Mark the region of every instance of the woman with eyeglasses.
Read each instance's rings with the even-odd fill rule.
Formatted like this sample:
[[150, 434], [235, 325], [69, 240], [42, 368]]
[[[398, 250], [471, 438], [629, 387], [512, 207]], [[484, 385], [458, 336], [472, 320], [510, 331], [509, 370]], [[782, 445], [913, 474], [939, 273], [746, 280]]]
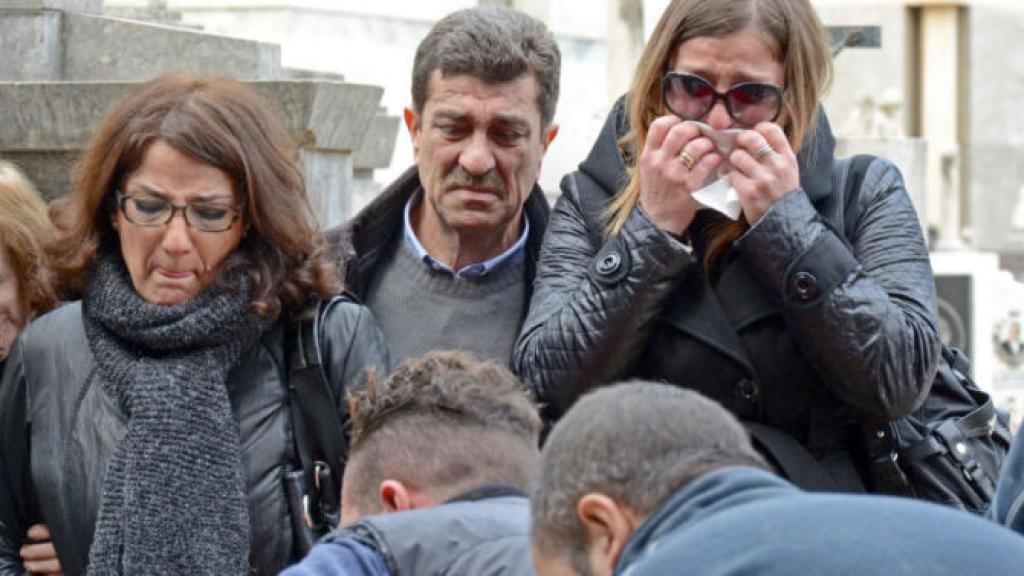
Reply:
[[[531, 308], [516, 346], [513, 366], [532, 386], [553, 420], [593, 386], [635, 377], [689, 387], [715, 399], [748, 423], [770, 458], [795, 445], [816, 462], [813, 488], [861, 489], [865, 469], [860, 463], [857, 414], [864, 412], [889, 419], [906, 415], [924, 398], [937, 366], [940, 348], [929, 259], [917, 218], [896, 167], [884, 160], [871, 161], [855, 194], [845, 196], [844, 188], [855, 183], [847, 162], [833, 158], [835, 141], [818, 106], [831, 75], [831, 55], [822, 26], [807, 0], [675, 0], [667, 7], [641, 57], [630, 92], [613, 111], [587, 160], [562, 182], [563, 193], [553, 211], [541, 255]], [[720, 189], [733, 188], [741, 208], [736, 221], [698, 202], [694, 195], [721, 176]], [[842, 232], [825, 215], [844, 215], [843, 209], [854, 218]]]
[[[11, 352], [0, 389], [0, 573], [22, 573], [15, 564], [28, 527], [40, 521], [48, 526], [64, 574], [157, 574], [275, 574], [298, 558], [302, 510], [290, 508], [286, 483], [297, 463], [295, 432], [288, 405], [290, 332], [311, 295], [327, 299], [340, 289], [336, 267], [327, 259], [289, 134], [250, 89], [230, 80], [171, 76], [145, 83], [119, 101], [89, 144], [80, 163], [73, 192], [53, 208], [57, 236], [45, 247], [62, 290], [79, 300], [39, 318], [25, 330]], [[383, 337], [366, 308], [348, 300], [327, 308], [319, 333], [324, 372], [342, 419], [345, 390], [367, 366], [388, 367]]]

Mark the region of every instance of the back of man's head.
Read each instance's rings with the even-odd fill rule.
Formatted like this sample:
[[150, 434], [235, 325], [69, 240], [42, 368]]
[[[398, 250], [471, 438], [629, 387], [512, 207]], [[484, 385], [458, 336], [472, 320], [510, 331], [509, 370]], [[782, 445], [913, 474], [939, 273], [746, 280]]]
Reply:
[[585, 562], [577, 557], [586, 541], [585, 529], [577, 510], [578, 503], [588, 494], [600, 494], [642, 516], [646, 516], [686, 483], [713, 470], [727, 466], [752, 466], [766, 468], [739, 422], [721, 406], [695, 392], [670, 385], [633, 381], [603, 388], [579, 400], [555, 426], [544, 447], [531, 499], [532, 515], [531, 536], [535, 552], [549, 558], [563, 558], [583, 573]]
[[541, 426], [536, 406], [524, 385], [506, 369], [492, 362], [479, 362], [462, 352], [432, 352], [402, 363], [387, 379], [381, 381], [371, 375], [364, 387], [349, 396], [349, 406], [352, 425], [351, 445], [343, 486], [343, 499], [347, 520], [387, 511], [380, 498], [382, 482], [397, 481], [427, 495], [430, 502], [439, 503], [477, 487], [489, 484], [507, 484], [527, 491], [536, 472], [538, 455], [538, 436]]
[[561, 55], [554, 37], [544, 24], [532, 17], [514, 10], [491, 6], [486, 6], [456, 11], [437, 22], [418, 47], [414, 61], [412, 81], [413, 104], [417, 114], [421, 114], [427, 100], [431, 74], [439, 69], [443, 77], [465, 74], [479, 79], [488, 84], [497, 84], [512, 81], [532, 72], [538, 85], [537, 104], [542, 127], [548, 126], [553, 119], [558, 99]]

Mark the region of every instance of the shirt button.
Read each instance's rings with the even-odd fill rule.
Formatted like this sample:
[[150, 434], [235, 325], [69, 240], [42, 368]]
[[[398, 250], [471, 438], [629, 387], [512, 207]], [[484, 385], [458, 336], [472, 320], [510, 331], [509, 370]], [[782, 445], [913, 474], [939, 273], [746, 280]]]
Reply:
[[604, 275], [610, 275], [616, 272], [621, 267], [621, 259], [620, 255], [614, 252], [610, 252], [603, 256], [597, 263], [596, 268], [598, 272]]
[[814, 300], [817, 296], [819, 291], [817, 279], [813, 274], [806, 272], [797, 272], [793, 277], [791, 284], [797, 299], [802, 302], [808, 302]]
[[736, 382], [735, 390], [737, 397], [747, 402], [755, 402], [758, 400], [760, 392], [758, 383], [754, 380], [750, 379], [742, 379]]

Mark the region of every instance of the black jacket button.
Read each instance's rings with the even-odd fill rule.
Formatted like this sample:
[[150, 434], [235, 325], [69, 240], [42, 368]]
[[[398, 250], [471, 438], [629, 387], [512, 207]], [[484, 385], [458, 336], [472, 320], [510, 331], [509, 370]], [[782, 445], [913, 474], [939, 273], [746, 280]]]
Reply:
[[760, 389], [758, 383], [754, 380], [745, 378], [738, 381], [735, 386], [735, 393], [739, 399], [752, 403], [758, 400], [760, 393]]
[[605, 275], [610, 275], [618, 271], [621, 265], [621, 257], [615, 252], [610, 252], [601, 257], [597, 263], [596, 268], [599, 273]]
[[792, 288], [797, 300], [804, 302], [809, 302], [813, 300], [817, 297], [819, 291], [817, 278], [813, 274], [806, 272], [798, 272], [792, 277], [791, 284]]

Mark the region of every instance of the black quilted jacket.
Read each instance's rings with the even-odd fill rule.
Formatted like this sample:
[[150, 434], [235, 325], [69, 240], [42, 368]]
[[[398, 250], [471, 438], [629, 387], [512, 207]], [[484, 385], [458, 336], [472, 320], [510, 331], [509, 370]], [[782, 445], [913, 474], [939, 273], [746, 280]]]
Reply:
[[738, 239], [725, 255], [714, 282], [704, 277], [698, 245], [692, 255], [674, 238], [657, 228], [638, 206], [620, 232], [604, 240], [602, 211], [627, 176], [616, 141], [626, 128], [621, 100], [610, 116], [589, 157], [562, 181], [562, 194], [554, 208], [542, 249], [530, 311], [515, 349], [513, 365], [547, 407], [547, 418], [558, 418], [579, 396], [596, 386], [628, 378], [662, 380], [697, 390], [721, 403], [741, 419], [760, 422], [788, 432], [820, 458], [850, 448], [856, 429], [854, 407], [888, 419], [906, 415], [924, 399], [937, 367], [940, 346], [929, 257], [915, 213], [897, 168], [883, 159], [869, 165], [857, 201], [858, 219], [842, 240], [819, 214], [841, 189], [843, 175], [834, 172], [834, 139], [824, 115], [799, 155], [802, 186], [778, 202], [755, 226]]

